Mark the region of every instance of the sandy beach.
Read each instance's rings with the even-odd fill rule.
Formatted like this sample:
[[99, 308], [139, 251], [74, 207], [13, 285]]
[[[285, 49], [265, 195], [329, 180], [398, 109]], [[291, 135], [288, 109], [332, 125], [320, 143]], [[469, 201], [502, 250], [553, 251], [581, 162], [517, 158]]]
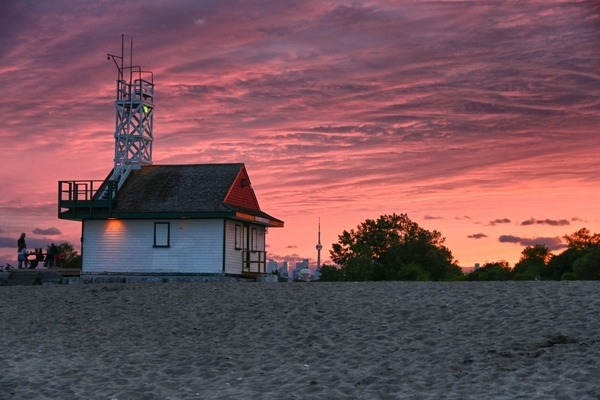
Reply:
[[4, 347], [0, 355], [0, 399], [441, 399], [600, 399], [600, 282], [426, 282], [312, 283], [209, 283], [109, 284], [0, 287], [0, 338]]

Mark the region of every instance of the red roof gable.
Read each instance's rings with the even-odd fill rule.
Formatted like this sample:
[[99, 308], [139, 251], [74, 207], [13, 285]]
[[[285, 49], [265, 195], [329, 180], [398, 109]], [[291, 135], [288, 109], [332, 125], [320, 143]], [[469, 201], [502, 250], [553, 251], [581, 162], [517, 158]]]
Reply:
[[259, 205], [246, 170], [243, 166], [239, 172], [234, 182], [224, 200], [225, 203], [246, 208], [252, 210], [256, 210], [260, 211]]

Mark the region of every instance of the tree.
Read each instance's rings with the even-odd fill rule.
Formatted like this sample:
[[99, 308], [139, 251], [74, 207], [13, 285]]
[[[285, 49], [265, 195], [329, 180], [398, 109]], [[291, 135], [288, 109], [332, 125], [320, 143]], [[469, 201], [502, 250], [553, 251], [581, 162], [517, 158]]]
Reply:
[[419, 265], [415, 263], [410, 263], [405, 265], [401, 268], [398, 276], [399, 280], [412, 281], [430, 281], [430, 274], [426, 271]]
[[600, 248], [595, 248], [590, 250], [583, 256], [577, 259], [573, 264], [573, 271], [577, 279], [582, 280], [600, 280]]
[[546, 270], [547, 277], [554, 280], [570, 279], [574, 277], [573, 272], [573, 265], [576, 260], [584, 255], [587, 251], [575, 248], [568, 248], [568, 249], [559, 254], [552, 257], [548, 263]]
[[81, 269], [82, 264], [82, 260], [81, 255], [77, 254], [74, 258], [64, 265], [65, 268], [76, 268]]
[[538, 278], [543, 275], [547, 278], [547, 276], [543, 274], [552, 255], [549, 249], [544, 245], [537, 244], [533, 246], [528, 246], [522, 251], [520, 260], [515, 266], [513, 270], [514, 279], [521, 280], [532, 280]]
[[[56, 246], [56, 247], [60, 262], [64, 267], [69, 268], [81, 268], [81, 256], [74, 249], [73, 245], [65, 242]], [[48, 246], [48, 252], [50, 250], [52, 245]]]
[[[347, 280], [398, 280], [417, 277], [422, 278], [427, 273], [432, 280], [448, 279], [453, 276], [463, 274], [449, 249], [443, 245], [445, 239], [439, 232], [425, 230], [409, 219], [406, 214], [383, 215], [377, 220], [368, 219], [359, 225], [356, 230], [344, 231], [338, 238], [338, 243], [333, 244], [330, 254], [333, 261], [339, 266], [342, 273]], [[415, 270], [416, 265], [422, 272]], [[402, 269], [407, 269], [403, 274]]]
[[340, 269], [334, 266], [322, 264], [318, 269], [319, 273], [319, 281], [328, 282], [343, 281], [344, 277]]
[[569, 248], [574, 248], [582, 250], [588, 249], [592, 246], [600, 246], [600, 234], [591, 234], [587, 228], [583, 228], [578, 231], [570, 235], [563, 236], [563, 238], [567, 243]]
[[578, 231], [571, 234], [563, 236], [568, 245], [568, 249], [562, 253], [552, 258], [548, 264], [549, 269], [554, 279], [570, 279], [574, 277], [578, 279], [591, 280], [595, 280], [600, 279], [600, 234], [596, 233], [592, 234], [587, 228], [583, 228]]
[[508, 262], [504, 261], [499, 261], [497, 262], [490, 262], [486, 263], [479, 269], [474, 271], [467, 276], [466, 280], [473, 281], [506, 281], [511, 279], [511, 270]]

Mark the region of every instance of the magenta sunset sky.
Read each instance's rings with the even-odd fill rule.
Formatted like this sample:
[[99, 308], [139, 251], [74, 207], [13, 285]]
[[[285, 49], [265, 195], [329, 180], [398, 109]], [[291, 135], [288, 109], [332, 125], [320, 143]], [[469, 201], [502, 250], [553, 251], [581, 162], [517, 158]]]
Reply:
[[316, 259], [316, 229], [320, 216], [325, 257], [340, 233], [381, 214], [404, 213], [427, 230], [440, 230], [461, 266], [500, 260], [516, 262], [524, 246], [539, 243], [560, 252], [562, 235], [584, 228], [600, 232], [600, 135], [600, 7], [596, 1], [326, 1], [320, 0], [278, 1], [42, 1], [4, 0], [0, 4], [0, 142], [3, 148], [0, 208], [0, 264], [15, 263], [18, 233], [27, 232], [29, 248], [67, 241], [79, 248], [80, 223], [57, 219], [57, 180], [104, 179], [112, 168], [116, 69], [105, 53], [120, 53], [121, 34], [134, 41], [134, 63], [154, 72], [156, 86], [153, 158], [155, 164], [245, 162], [262, 210], [287, 222], [284, 229], [271, 229], [268, 236], [270, 258], [282, 260]]

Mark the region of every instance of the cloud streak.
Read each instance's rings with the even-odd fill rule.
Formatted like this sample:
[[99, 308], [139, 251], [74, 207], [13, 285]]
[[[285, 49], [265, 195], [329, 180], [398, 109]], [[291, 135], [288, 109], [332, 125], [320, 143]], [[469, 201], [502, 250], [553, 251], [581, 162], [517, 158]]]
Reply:
[[511, 223], [511, 220], [507, 218], [499, 218], [501, 219], [496, 219], [488, 223], [489, 226], [494, 226], [500, 224], [506, 224]]
[[527, 238], [510, 235], [503, 235], [498, 238], [500, 243], [511, 243], [518, 244], [524, 246], [528, 246], [543, 245], [547, 247], [552, 251], [564, 249], [568, 246], [563, 243], [560, 237], [543, 237]]
[[52, 227], [50, 228], [44, 229], [40, 228], [36, 228], [31, 231], [35, 234], [44, 235], [59, 235], [62, 233], [58, 228]]
[[476, 233], [478, 234], [469, 235], [468, 238], [476, 239], [480, 239], [483, 238], [488, 237], [488, 236], [482, 233]]
[[533, 218], [528, 219], [530, 220], [526, 220], [522, 222], [521, 223], [522, 226], [535, 225], [540, 225], [559, 226], [563, 226], [570, 225], [569, 221], [565, 219], [557, 220], [546, 219], [542, 220], [537, 220]]

